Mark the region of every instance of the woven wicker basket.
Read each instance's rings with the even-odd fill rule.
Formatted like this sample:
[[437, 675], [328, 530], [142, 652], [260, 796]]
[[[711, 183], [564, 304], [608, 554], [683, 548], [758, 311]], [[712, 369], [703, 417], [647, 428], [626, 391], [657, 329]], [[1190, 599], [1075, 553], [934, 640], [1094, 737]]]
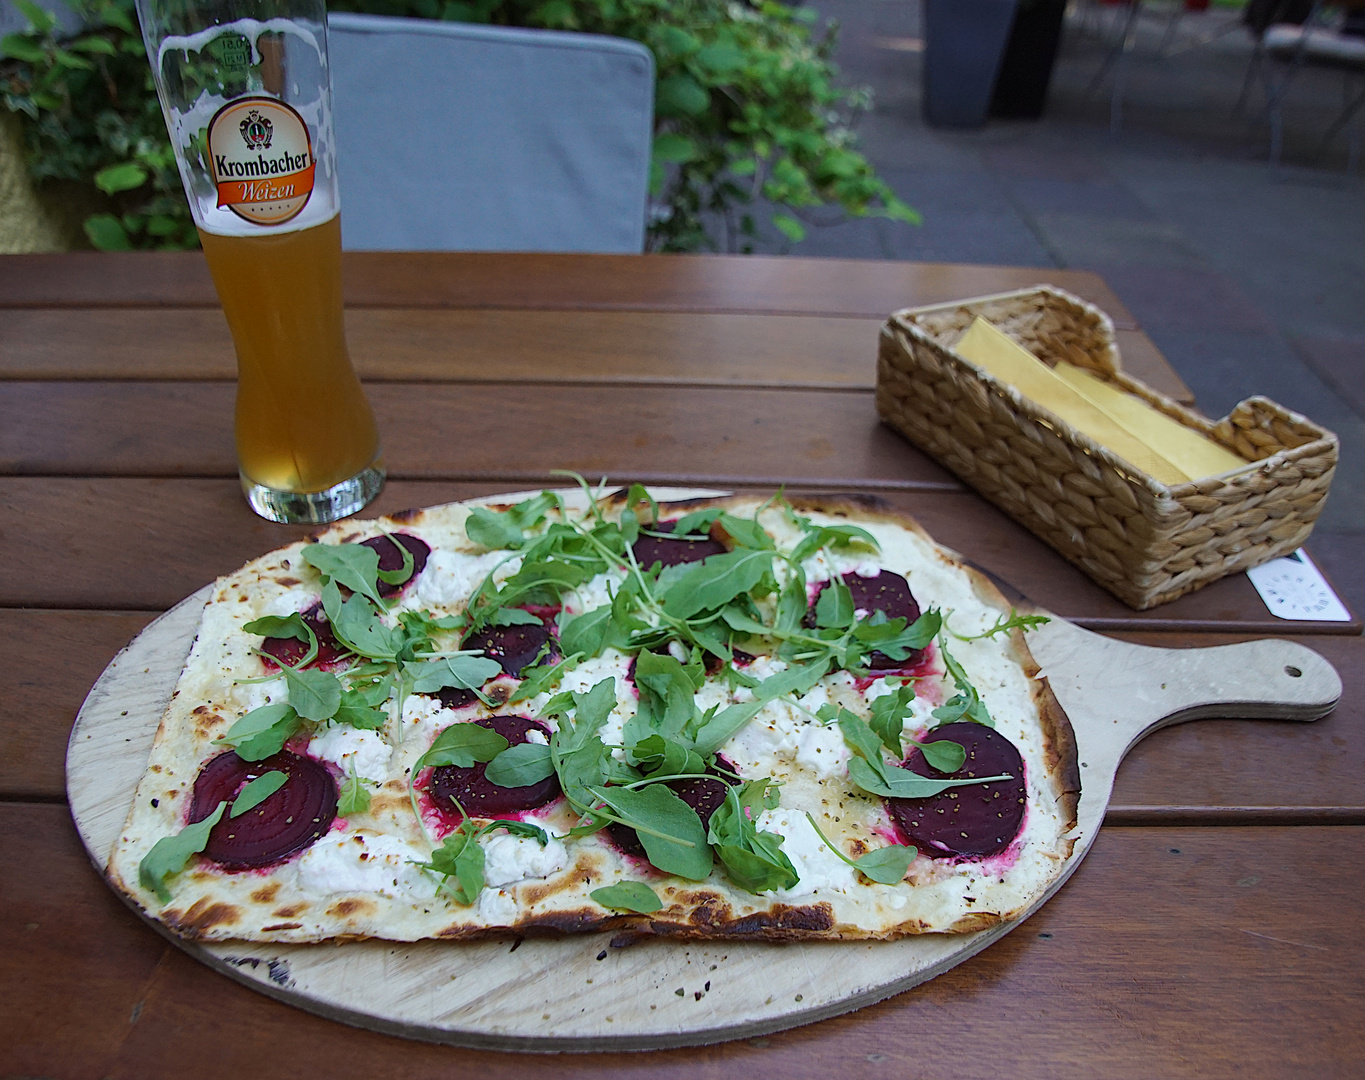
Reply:
[[[1122, 373], [1111, 320], [1098, 308], [1051, 286], [1038, 286], [1029, 290], [897, 312], [881, 331], [876, 405], [882, 419], [1128, 604], [1140, 610], [1167, 602], [1214, 580], [1294, 550], [1304, 542], [1324, 503], [1338, 456], [1337, 436], [1266, 398], [1248, 398], [1220, 422], [1207, 419]], [[952, 347], [978, 314], [1050, 365], [1062, 360], [1087, 369], [1249, 460], [1246, 465], [1215, 477], [1169, 486], [1143, 473], [1018, 392], [955, 353]]]

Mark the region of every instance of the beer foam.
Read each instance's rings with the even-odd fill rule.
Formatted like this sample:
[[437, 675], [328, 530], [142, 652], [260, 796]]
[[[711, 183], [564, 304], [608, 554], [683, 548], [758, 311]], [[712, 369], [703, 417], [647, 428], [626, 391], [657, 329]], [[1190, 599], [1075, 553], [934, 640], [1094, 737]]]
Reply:
[[[190, 35], [167, 35], [157, 48], [155, 74], [164, 117], [176, 152], [177, 162], [196, 225], [203, 231], [222, 236], [247, 237], [297, 231], [321, 225], [335, 217], [340, 211], [330, 96], [330, 77], [325, 31], [289, 19], [275, 18], [267, 20], [243, 19], [205, 29]], [[250, 47], [252, 67], [264, 62], [258, 44], [262, 34], [281, 33], [315, 56], [322, 86], [290, 84], [279, 98], [298, 112], [308, 126], [317, 175], [309, 202], [295, 217], [284, 223], [266, 226], [246, 221], [226, 207], [218, 207], [216, 184], [206, 169], [187, 164], [186, 153], [198, 136], [201, 142], [214, 115], [242, 94], [230, 98], [205, 90], [187, 107], [170, 101], [162, 90], [160, 75], [167, 57], [176, 52], [201, 53], [218, 38], [231, 34], [245, 38]], [[302, 95], [315, 90], [311, 101]], [[145, 42], [151, 56], [151, 40]], [[265, 94], [261, 88], [251, 92]]]

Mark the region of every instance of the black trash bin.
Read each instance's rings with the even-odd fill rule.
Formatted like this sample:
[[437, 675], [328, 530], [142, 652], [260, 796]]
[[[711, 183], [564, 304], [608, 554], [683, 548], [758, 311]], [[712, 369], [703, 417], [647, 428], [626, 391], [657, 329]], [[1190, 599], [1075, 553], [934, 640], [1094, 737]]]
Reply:
[[986, 123], [996, 80], [1011, 30], [1018, 0], [924, 0], [925, 51], [922, 111], [927, 124], [943, 127], [977, 127]]

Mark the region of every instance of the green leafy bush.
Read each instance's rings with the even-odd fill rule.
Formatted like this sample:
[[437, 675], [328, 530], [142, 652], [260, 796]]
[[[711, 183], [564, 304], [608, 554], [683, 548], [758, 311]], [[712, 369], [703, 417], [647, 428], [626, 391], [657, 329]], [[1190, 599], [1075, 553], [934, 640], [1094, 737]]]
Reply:
[[[853, 216], [878, 215], [914, 222], [919, 217], [883, 183], [857, 149], [848, 120], [867, 103], [866, 94], [837, 88], [830, 59], [834, 32], [814, 33], [815, 12], [765, 0], [753, 7], [719, 0], [336, 0], [332, 9], [607, 34], [641, 41], [653, 51], [658, 69], [649, 249], [663, 251], [748, 250], [758, 228], [751, 210], [760, 198], [774, 205], [771, 223], [794, 243], [805, 235], [800, 215], [817, 207], [834, 206]], [[197, 242], [136, 24], [133, 0], [85, 0], [86, 29], [63, 41], [51, 16], [30, 0], [14, 0], [31, 24], [30, 31], [0, 38], [0, 90], [6, 107], [23, 118], [31, 173], [35, 180], [66, 179], [97, 187], [109, 201], [109, 210], [86, 219], [87, 235], [98, 249], [193, 247]]]

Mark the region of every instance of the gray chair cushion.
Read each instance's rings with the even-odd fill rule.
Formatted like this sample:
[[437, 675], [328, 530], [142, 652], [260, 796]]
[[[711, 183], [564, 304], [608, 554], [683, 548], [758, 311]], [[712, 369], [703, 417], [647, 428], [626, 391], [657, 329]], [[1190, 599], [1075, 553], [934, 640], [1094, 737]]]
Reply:
[[653, 55], [639, 43], [608, 37], [335, 13], [328, 20], [344, 248], [351, 250], [475, 250], [639, 253], [643, 247], [653, 116]]

